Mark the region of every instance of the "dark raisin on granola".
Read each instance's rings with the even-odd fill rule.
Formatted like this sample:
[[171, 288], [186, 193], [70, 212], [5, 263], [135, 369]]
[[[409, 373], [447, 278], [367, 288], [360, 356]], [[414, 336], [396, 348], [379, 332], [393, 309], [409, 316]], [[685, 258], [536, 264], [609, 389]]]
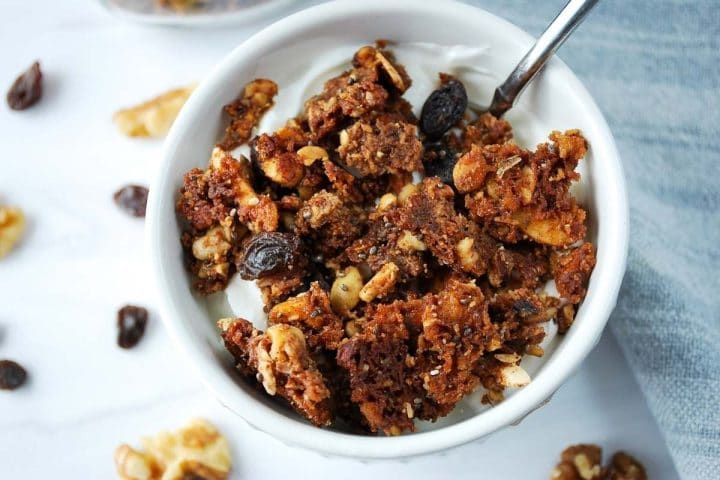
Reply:
[[13, 390], [18, 388], [24, 384], [27, 378], [27, 372], [22, 366], [15, 362], [10, 360], [0, 360], [0, 390]]
[[122, 210], [131, 215], [137, 217], [144, 217], [146, 213], [146, 208], [149, 190], [145, 187], [136, 185], [127, 185], [116, 192], [113, 196], [114, 201]]
[[448, 81], [438, 89], [432, 92], [424, 104], [422, 109], [420, 121], [420, 127], [423, 133], [429, 138], [435, 139], [439, 138], [459, 121], [463, 116], [467, 107], [468, 100], [464, 85], [456, 79], [453, 79]]
[[429, 177], [438, 177], [445, 183], [449, 185], [453, 185], [453, 169], [458, 160], [456, 151], [443, 142], [427, 143], [424, 147], [423, 165], [425, 170], [425, 175]]
[[21, 74], [14, 82], [7, 94], [7, 102], [10, 108], [17, 111], [23, 110], [28, 108], [37, 102], [42, 97], [42, 74], [39, 63], [37, 61], [32, 64], [30, 68]]
[[118, 312], [117, 321], [119, 331], [117, 341], [118, 345], [122, 348], [128, 349], [134, 347], [140, 341], [144, 334], [148, 318], [148, 312], [145, 308], [131, 305], [123, 306]]
[[303, 248], [299, 237], [293, 233], [270, 232], [260, 232], [249, 238], [244, 244], [237, 263], [238, 272], [244, 280], [253, 280], [286, 270], [291, 270], [299, 265], [303, 257]]

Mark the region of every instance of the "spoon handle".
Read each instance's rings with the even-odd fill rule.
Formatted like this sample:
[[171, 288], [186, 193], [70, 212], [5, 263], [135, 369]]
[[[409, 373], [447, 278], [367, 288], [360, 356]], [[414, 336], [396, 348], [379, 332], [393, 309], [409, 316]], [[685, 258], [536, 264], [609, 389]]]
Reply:
[[492, 103], [488, 111], [498, 118], [513, 106], [515, 100], [522, 92], [526, 86], [542, 68], [555, 51], [559, 48], [573, 31], [584, 19], [593, 7], [597, 4], [599, 0], [570, 0], [545, 30], [534, 45], [527, 53], [507, 78], [495, 91]]

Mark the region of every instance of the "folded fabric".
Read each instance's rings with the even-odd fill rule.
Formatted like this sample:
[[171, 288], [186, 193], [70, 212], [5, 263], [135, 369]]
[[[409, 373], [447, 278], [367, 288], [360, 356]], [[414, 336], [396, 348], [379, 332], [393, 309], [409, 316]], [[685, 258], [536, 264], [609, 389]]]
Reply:
[[[686, 479], [720, 479], [720, 247], [720, 9], [716, 0], [679, 1], [665, 0], [602, 0], [559, 53], [586, 85], [605, 114], [618, 143], [628, 179], [631, 208], [631, 235], [628, 268], [616, 310], [610, 322], [663, 434], [681, 476]], [[472, 2], [538, 35], [564, 4], [565, 0], [538, 2], [534, 0], [486, 0]]]

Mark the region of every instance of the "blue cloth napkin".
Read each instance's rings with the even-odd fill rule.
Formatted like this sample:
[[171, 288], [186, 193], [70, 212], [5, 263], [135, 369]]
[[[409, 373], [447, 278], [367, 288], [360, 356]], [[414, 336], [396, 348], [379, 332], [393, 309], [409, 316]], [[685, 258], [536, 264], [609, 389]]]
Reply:
[[[720, 479], [720, 238], [720, 0], [602, 0], [558, 54], [584, 82], [604, 112], [617, 141], [627, 175], [631, 210], [631, 231], [628, 267], [617, 308], [609, 321], [666, 440], [680, 475], [685, 479]], [[483, 0], [471, 2], [503, 17], [537, 36], [566, 2], [562, 0], [543, 1], [529, 0]]]

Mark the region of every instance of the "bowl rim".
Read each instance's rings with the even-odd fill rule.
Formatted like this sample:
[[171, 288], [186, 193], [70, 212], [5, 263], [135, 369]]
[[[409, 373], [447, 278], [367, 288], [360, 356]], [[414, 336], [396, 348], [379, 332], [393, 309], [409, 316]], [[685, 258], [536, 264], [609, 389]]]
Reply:
[[603, 172], [612, 191], [603, 207], [608, 213], [602, 230], [606, 238], [593, 275], [591, 288], [596, 294], [585, 298], [583, 321], [575, 325], [572, 342], [564, 341], [546, 362], [531, 383], [500, 404], [473, 417], [436, 430], [394, 437], [367, 437], [321, 429], [288, 417], [257, 401], [240, 390], [232, 379], [201, 347], [200, 339], [192, 337], [181, 325], [182, 310], [169, 286], [170, 278], [162, 260], [161, 207], [171, 200], [174, 206], [175, 188], [169, 180], [174, 155], [183, 135], [197, 121], [194, 113], [222, 82], [228, 70], [252, 57], [256, 47], [280, 38], [286, 39], [332, 20], [371, 12], [381, 14], [411, 9], [428, 16], [450, 9], [459, 17], [480, 18], [497, 23], [520, 41], [529, 45], [535, 40], [517, 26], [480, 8], [451, 0], [443, 2], [417, 2], [413, 0], [366, 0], [362, 2], [337, 0], [306, 9], [279, 20], [253, 35], [239, 45], [218, 64], [197, 88], [174, 123], [164, 144], [162, 159], [150, 189], [146, 222], [146, 244], [163, 322], [173, 342], [189, 361], [203, 383], [223, 405], [255, 428], [271, 435], [284, 443], [334, 455], [370, 459], [408, 457], [442, 450], [470, 442], [519, 421], [548, 401], [552, 395], [577, 368], [596, 344], [615, 305], [625, 269], [629, 237], [629, 208], [624, 174], [614, 138], [599, 108], [583, 85], [559, 58], [553, 58], [550, 63], [567, 79], [568, 95], [575, 95], [593, 120], [596, 140], [602, 138], [601, 145], [593, 145], [593, 152], [602, 152]]

